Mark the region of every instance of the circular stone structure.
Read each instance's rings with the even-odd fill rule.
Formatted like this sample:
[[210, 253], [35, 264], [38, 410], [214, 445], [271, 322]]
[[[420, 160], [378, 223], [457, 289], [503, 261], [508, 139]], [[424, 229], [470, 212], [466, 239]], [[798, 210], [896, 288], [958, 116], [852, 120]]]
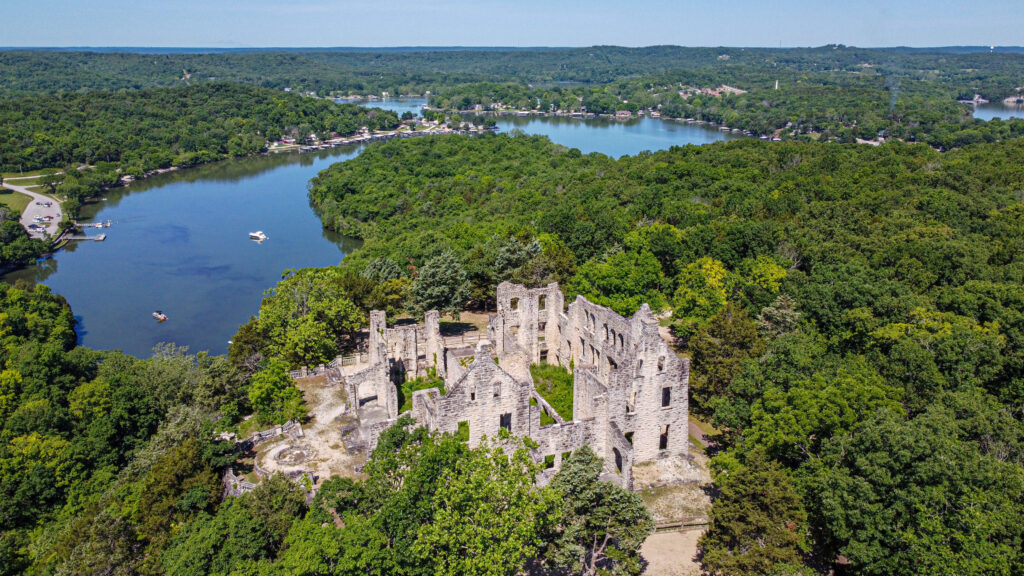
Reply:
[[310, 447], [303, 445], [289, 445], [273, 452], [272, 456], [272, 460], [276, 463], [283, 466], [295, 466], [307, 462], [315, 457], [315, 451]]

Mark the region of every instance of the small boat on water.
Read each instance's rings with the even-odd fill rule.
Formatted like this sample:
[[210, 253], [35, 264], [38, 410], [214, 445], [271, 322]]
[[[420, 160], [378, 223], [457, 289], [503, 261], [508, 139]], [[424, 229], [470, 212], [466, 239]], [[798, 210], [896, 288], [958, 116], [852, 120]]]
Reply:
[[256, 241], [261, 242], [269, 238], [263, 231], [257, 231], [249, 233], [249, 238]]
[[168, 318], [168, 316], [158, 309], [157, 311], [152, 312], [152, 316], [159, 322], [165, 322]]

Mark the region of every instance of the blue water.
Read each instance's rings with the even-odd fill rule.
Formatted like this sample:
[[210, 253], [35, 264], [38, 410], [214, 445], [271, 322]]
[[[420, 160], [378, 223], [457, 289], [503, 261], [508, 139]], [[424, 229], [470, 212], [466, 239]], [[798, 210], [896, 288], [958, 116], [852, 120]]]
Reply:
[[1011, 118], [1024, 118], [1024, 106], [1007, 106], [1000, 103], [991, 103], [976, 106], [973, 114], [974, 118], [982, 119], [987, 121], [996, 118], [1007, 120]]
[[[87, 230], [89, 235], [108, 234], [105, 242], [77, 241], [40, 264], [8, 274], [3, 280], [41, 282], [66, 297], [78, 319], [79, 343], [98, 349], [117, 349], [146, 358], [158, 342], [174, 342], [196, 351], [227, 352], [227, 342], [258, 308], [264, 291], [275, 284], [287, 268], [335, 265], [359, 243], [324, 230], [305, 197], [308, 178], [335, 161], [355, 155], [357, 150], [337, 150], [332, 154], [288, 154], [228, 161], [156, 176], [124, 188], [107, 191], [107, 201], [84, 208], [81, 220], [112, 221], [111, 228]], [[263, 230], [270, 238], [261, 244], [248, 239], [249, 231]], [[153, 310], [162, 310], [170, 319], [158, 324], [152, 317]]]
[[[126, 188], [108, 191], [106, 200], [83, 209], [82, 221], [113, 221], [106, 242], [77, 242], [37, 265], [5, 275], [2, 280], [42, 282], [67, 298], [79, 321], [79, 344], [99, 349], [117, 349], [146, 358], [158, 342], [174, 342], [196, 351], [226, 352], [228, 341], [257, 310], [265, 290], [274, 286], [286, 269], [337, 264], [358, 243], [325, 231], [307, 201], [307, 182], [330, 164], [358, 155], [359, 147], [312, 153], [289, 153], [227, 161], [152, 177]], [[529, 117], [499, 117], [500, 131], [520, 130], [530, 134], [547, 134], [553, 141], [588, 152], [601, 152], [615, 157], [677, 145], [700, 144], [731, 138], [710, 128], [647, 118], [620, 121]], [[419, 113], [423, 98], [371, 104], [399, 112]], [[249, 231], [263, 230], [270, 238], [261, 245], [247, 239]], [[170, 319], [160, 325], [150, 316], [155, 309], [164, 311]]]
[[[554, 142], [577, 149], [585, 153], [598, 152], [614, 157], [634, 154], [647, 150], [652, 151], [666, 149], [674, 145], [701, 144], [737, 138], [738, 136], [724, 133], [708, 126], [644, 117], [623, 121], [597, 118], [593, 119], [579, 119], [563, 117], [517, 116], [496, 116], [496, 121], [501, 133], [518, 129], [525, 133], [547, 135]], [[400, 115], [407, 111], [419, 115], [426, 100], [422, 98], [399, 98], [373, 102], [359, 102], [365, 106], [382, 108], [393, 111]]]

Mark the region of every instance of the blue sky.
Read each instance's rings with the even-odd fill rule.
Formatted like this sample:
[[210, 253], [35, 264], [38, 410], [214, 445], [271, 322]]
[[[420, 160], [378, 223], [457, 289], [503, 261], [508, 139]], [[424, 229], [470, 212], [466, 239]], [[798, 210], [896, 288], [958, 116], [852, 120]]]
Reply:
[[1019, 0], [887, 0], [686, 0], [666, 1], [644, 0], [247, 0], [0, 0], [0, 46], [195, 46], [218, 47], [305, 46], [581, 46], [603, 44], [634, 46], [669, 44], [692, 46], [812, 46], [834, 43], [862, 46], [1024, 45], [1024, 3]]

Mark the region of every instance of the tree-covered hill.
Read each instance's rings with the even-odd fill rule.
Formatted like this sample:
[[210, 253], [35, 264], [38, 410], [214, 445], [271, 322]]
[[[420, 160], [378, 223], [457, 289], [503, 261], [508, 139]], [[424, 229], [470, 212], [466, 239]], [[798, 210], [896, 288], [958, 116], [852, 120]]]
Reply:
[[398, 124], [397, 116], [390, 112], [334, 103], [270, 89], [224, 84], [205, 84], [200, 86], [117, 92], [93, 91], [29, 97], [0, 101], [0, 170], [5, 172], [85, 164], [112, 163], [132, 173], [174, 165], [185, 166], [222, 158], [247, 155], [264, 150], [267, 142], [288, 134], [302, 138], [311, 134], [352, 134], [364, 125], [372, 129], [393, 128]]
[[[373, 279], [381, 273], [417, 276], [455, 254], [447, 276], [465, 278], [478, 302], [492, 295], [496, 283], [508, 279], [537, 284], [560, 279], [570, 291], [629, 314], [643, 301], [671, 311], [680, 344], [691, 357], [691, 409], [722, 428], [714, 471], [719, 489], [711, 529], [702, 541], [706, 568], [736, 575], [825, 570], [841, 555], [855, 574], [1015, 574], [1024, 569], [1024, 531], [1015, 519], [1024, 514], [1024, 303], [1024, 141], [978, 145], [943, 154], [923, 145], [866, 146], [735, 141], [613, 159], [566, 149], [539, 137], [494, 136], [397, 142], [373, 148], [356, 159], [334, 165], [314, 179], [310, 194], [328, 226], [365, 238], [366, 244], [342, 264]], [[413, 277], [409, 296], [412, 309], [426, 280]]]

